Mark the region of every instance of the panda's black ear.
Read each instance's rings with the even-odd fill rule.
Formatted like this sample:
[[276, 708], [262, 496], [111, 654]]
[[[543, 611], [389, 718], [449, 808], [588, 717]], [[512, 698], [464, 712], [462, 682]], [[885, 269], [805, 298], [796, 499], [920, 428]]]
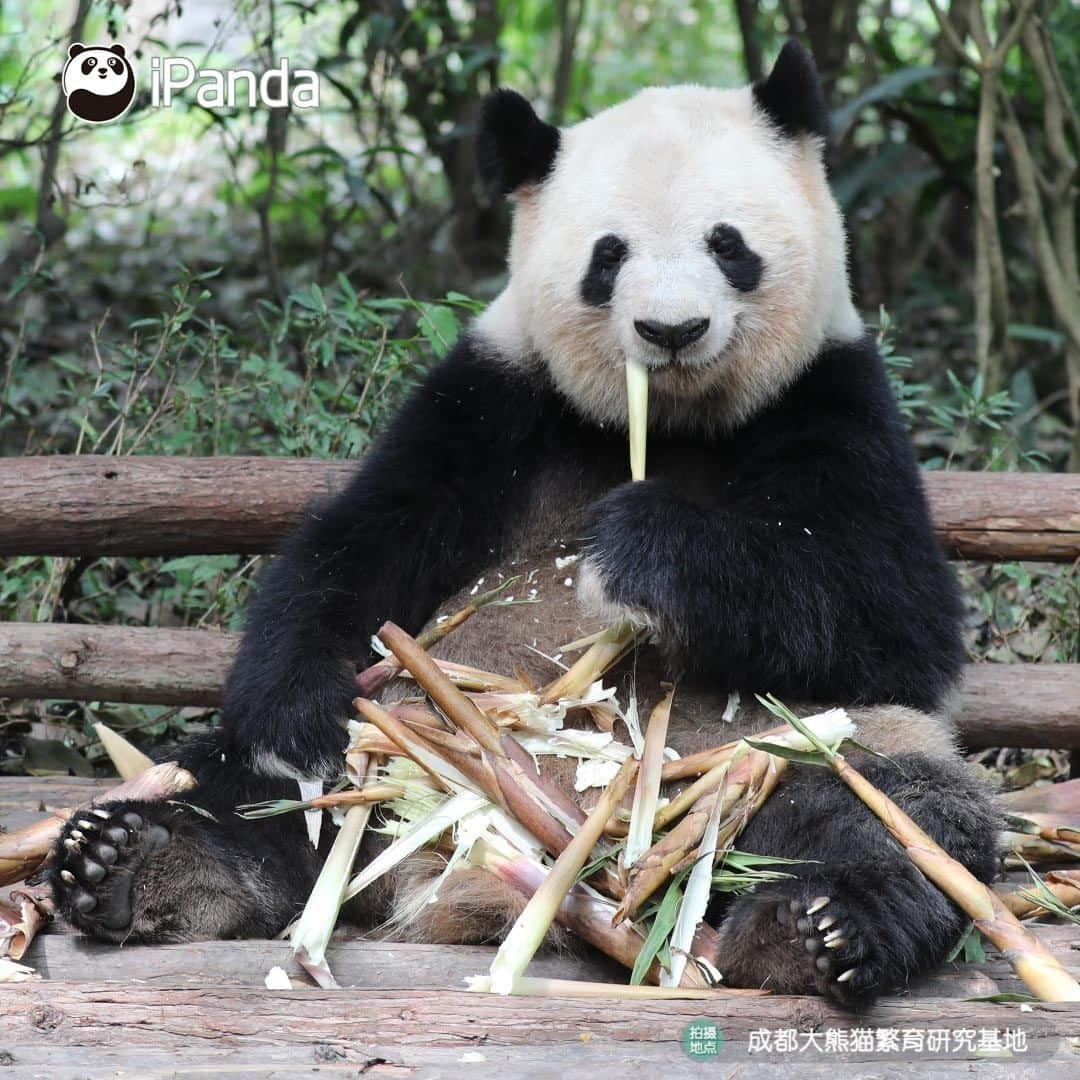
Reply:
[[552, 168], [559, 148], [560, 136], [559, 129], [541, 120], [524, 97], [510, 89], [498, 89], [487, 95], [481, 107], [477, 138], [477, 158], [481, 177], [492, 190], [503, 195], [510, 194], [521, 186], [541, 182]]
[[86, 50], [86, 46], [78, 42], [70, 44], [68, 51], [68, 58], [73, 58]]
[[825, 137], [829, 134], [829, 114], [815, 64], [809, 52], [797, 40], [789, 40], [783, 47], [769, 76], [753, 85], [753, 94], [757, 105], [786, 136], [794, 137], [804, 133]]
[[123, 58], [127, 56], [123, 45], [117, 43], [109, 46], [109, 50]]

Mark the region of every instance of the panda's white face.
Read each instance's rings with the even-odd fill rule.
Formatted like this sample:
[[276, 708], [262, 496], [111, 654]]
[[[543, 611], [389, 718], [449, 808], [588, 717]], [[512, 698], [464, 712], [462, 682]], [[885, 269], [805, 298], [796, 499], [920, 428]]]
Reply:
[[124, 60], [112, 51], [100, 48], [91, 48], [84, 50], [69, 60], [63, 72], [63, 91], [69, 96], [79, 89], [98, 96], [110, 96], [124, 90], [128, 80], [128, 69]]
[[827, 338], [851, 338], [862, 331], [849, 297], [842, 222], [826, 183], [817, 140], [784, 138], [756, 111], [750, 91], [681, 87], [649, 90], [563, 132], [553, 170], [543, 183], [517, 193], [508, 287], [481, 322], [481, 330], [502, 347], [543, 357], [560, 387], [581, 410], [602, 422], [626, 423], [624, 364], [632, 356], [651, 369], [650, 423], [673, 428], [735, 424], [762, 407], [799, 373]]

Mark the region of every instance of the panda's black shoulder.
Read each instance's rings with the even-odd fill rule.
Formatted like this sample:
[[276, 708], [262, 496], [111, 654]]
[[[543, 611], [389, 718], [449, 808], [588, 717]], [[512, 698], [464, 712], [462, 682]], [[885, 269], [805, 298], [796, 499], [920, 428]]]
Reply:
[[431, 470], [433, 463], [473, 462], [481, 454], [488, 466], [498, 464], [492, 457], [535, 440], [537, 433], [562, 423], [566, 410], [544, 366], [527, 358], [502, 355], [471, 329], [465, 331], [447, 354], [422, 377], [367, 456], [375, 465], [387, 458], [398, 460], [402, 454], [424, 462], [424, 468]]
[[819, 445], [848, 452], [853, 465], [861, 462], [866, 469], [875, 470], [889, 462], [907, 478], [915, 479], [917, 468], [909, 435], [896, 403], [885, 365], [873, 337], [865, 335], [857, 339], [838, 343], [826, 343], [798, 379], [786, 389], [754, 425], [758, 438], [796, 441], [803, 446]]
[[885, 423], [890, 429], [903, 430], [892, 393], [884, 363], [873, 337], [867, 334], [856, 339], [842, 342], [826, 342], [803, 374], [783, 396], [782, 401], [786, 406], [799, 408], [830, 423], [845, 416], [853, 422]]

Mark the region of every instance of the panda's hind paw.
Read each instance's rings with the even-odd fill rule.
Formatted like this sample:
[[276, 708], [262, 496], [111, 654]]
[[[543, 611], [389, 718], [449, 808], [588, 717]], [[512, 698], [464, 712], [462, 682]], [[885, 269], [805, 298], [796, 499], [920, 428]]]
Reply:
[[158, 820], [172, 809], [163, 804], [120, 802], [79, 810], [67, 821], [57, 842], [50, 876], [59, 907], [75, 926], [93, 936], [109, 940], [122, 940], [130, 930], [133, 916], [132, 888], [139, 868], [147, 857], [167, 844], [171, 836], [170, 830]]
[[793, 882], [789, 885], [742, 897], [733, 904], [722, 924], [721, 970], [728, 986], [759, 986], [790, 994], [819, 994], [850, 1010], [869, 1006], [884, 989], [884, 971], [869, 928], [834, 889], [804, 882]]
[[880, 990], [880, 968], [875, 962], [868, 940], [842, 900], [827, 895], [803, 896], [777, 900], [774, 914], [778, 924], [793, 934], [813, 963], [816, 972], [815, 985], [817, 992], [847, 1007], [854, 1007], [870, 1002]]

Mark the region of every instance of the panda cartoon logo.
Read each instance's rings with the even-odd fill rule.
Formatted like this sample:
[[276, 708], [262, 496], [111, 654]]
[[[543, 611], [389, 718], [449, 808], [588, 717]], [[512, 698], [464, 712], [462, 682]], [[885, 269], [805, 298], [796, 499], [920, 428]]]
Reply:
[[122, 44], [113, 44], [107, 47], [88, 47], [80, 43], [71, 43], [68, 52], [68, 59], [62, 72], [62, 88], [66, 98], [68, 110], [75, 116], [90, 123], [99, 124], [118, 119], [129, 109], [135, 94], [135, 75]]

